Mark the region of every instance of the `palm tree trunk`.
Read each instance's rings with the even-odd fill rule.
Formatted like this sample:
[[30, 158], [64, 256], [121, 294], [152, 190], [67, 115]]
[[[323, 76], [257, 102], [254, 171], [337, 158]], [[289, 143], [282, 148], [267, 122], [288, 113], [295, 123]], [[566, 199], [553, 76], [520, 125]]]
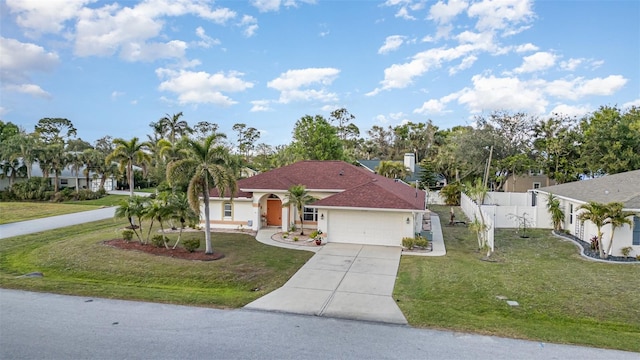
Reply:
[[204, 204], [205, 222], [205, 254], [213, 254], [211, 238], [210, 216], [209, 205], [208, 182], [209, 181], [205, 181], [205, 185], [203, 191]]
[[129, 162], [128, 165], [128, 170], [127, 168], [129, 178], [130, 196], [133, 197], [134, 195], [134, 181], [133, 166], [132, 162]]
[[600, 228], [598, 228], [598, 241], [599, 247], [598, 245], [599, 251], [599, 257], [603, 259], [607, 258], [606, 257], [603, 247], [603, 243], [602, 241], [603, 235]]
[[607, 250], [605, 253], [605, 258], [607, 258], [611, 255], [612, 245], [613, 244], [615, 228], [612, 225], [611, 238], [610, 236], [610, 241], [608, 245]]

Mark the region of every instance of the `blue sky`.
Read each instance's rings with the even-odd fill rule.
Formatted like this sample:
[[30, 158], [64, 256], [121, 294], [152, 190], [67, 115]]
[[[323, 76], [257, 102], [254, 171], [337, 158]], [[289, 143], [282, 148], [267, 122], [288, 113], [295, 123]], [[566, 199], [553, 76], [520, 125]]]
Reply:
[[543, 117], [556, 112], [579, 117], [603, 105], [640, 106], [640, 1], [584, 1], [470, 0], [432, 1], [395, 0], [383, 1], [338, 1], [266, 0], [246, 1], [166, 0], [131, 1], [53, 0], [3, 0], [0, 5], [0, 119], [17, 124], [30, 131], [42, 117], [68, 117], [78, 129], [78, 136], [90, 143], [105, 135], [129, 139], [135, 136], [143, 139], [152, 132], [148, 124], [166, 115], [182, 111], [191, 126], [200, 121], [216, 122], [233, 140], [232, 124], [243, 123], [261, 130], [261, 142], [273, 145], [290, 143], [293, 124], [304, 115], [328, 115], [332, 110], [343, 107], [353, 114], [363, 136], [374, 125], [393, 126], [406, 122], [432, 121], [441, 128], [473, 123], [473, 117], [497, 110], [520, 111]]

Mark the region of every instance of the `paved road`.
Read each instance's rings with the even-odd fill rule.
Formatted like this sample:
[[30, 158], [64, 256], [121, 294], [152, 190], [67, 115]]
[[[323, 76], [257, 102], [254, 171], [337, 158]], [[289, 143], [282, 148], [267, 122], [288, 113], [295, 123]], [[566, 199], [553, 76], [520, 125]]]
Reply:
[[246, 310], [224, 310], [46, 294], [0, 289], [0, 359], [7, 359], [283, 359], [495, 359], [599, 359], [638, 360], [640, 354], [499, 338], [441, 331], [415, 329], [411, 327], [308, 316]]
[[81, 224], [94, 221], [113, 218], [116, 207], [109, 207], [100, 209], [50, 217], [0, 225], [0, 239], [9, 237], [29, 234], [49, 230], [68, 226]]

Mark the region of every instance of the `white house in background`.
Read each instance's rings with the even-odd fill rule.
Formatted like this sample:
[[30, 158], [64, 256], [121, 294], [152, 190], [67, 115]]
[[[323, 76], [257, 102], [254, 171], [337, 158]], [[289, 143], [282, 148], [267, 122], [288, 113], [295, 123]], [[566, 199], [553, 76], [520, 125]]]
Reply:
[[[558, 198], [565, 213], [563, 228], [567, 230], [573, 235], [585, 241], [589, 241], [589, 239], [597, 234], [597, 229], [594, 224], [588, 221], [582, 222], [577, 219], [582, 210], [577, 209], [582, 205], [590, 201], [601, 203], [619, 202], [624, 204], [624, 210], [637, 213], [629, 217], [633, 225], [616, 228], [614, 235], [615, 237], [612, 250], [612, 255], [621, 256], [621, 248], [632, 246], [632, 255], [640, 255], [640, 170], [626, 172], [592, 179], [573, 182], [531, 190], [533, 204], [537, 209], [538, 214], [546, 213], [547, 196], [551, 193]], [[607, 249], [612, 227], [608, 225], [603, 228], [603, 244]], [[550, 217], [546, 216], [547, 227], [552, 228]], [[537, 227], [544, 227], [541, 221]]]
[[[89, 172], [89, 183], [84, 173], [84, 167], [80, 168], [77, 176], [75, 171], [71, 171], [69, 167], [66, 167], [58, 177], [58, 186], [60, 189], [67, 188], [74, 188], [77, 186], [81, 189], [90, 189], [93, 191], [98, 191], [100, 186], [100, 178], [94, 178], [95, 172]], [[111, 176], [106, 179], [104, 186], [105, 190], [108, 191], [115, 190], [117, 185], [116, 180], [114, 176]], [[43, 173], [38, 163], [35, 162], [32, 164], [31, 177], [43, 177]], [[0, 180], [0, 190], [5, 190], [10, 186], [8, 177]], [[52, 187], [56, 177], [51, 172], [48, 177]], [[14, 181], [17, 183], [26, 181], [28, 179], [24, 178], [18, 178]]]
[[336, 242], [395, 246], [401, 246], [403, 237], [412, 237], [422, 231], [422, 222], [425, 212], [426, 196], [425, 192], [373, 173], [366, 169], [341, 161], [302, 161], [266, 172], [238, 181], [238, 191], [231, 200], [228, 193], [224, 198], [215, 190], [211, 191], [210, 212], [211, 227], [226, 228], [246, 227], [256, 230], [265, 227], [277, 227], [286, 232], [294, 224], [300, 228], [299, 218], [295, 208], [290, 206], [283, 206], [288, 200], [287, 194], [290, 187], [296, 185], [304, 185], [309, 194], [320, 199], [303, 210], [304, 228], [323, 230], [327, 242]]

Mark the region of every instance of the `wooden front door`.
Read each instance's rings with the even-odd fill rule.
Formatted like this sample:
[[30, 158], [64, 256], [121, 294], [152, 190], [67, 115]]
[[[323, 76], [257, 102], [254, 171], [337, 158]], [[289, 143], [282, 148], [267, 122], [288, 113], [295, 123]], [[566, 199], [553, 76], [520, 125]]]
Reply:
[[267, 204], [267, 226], [282, 226], [282, 203], [280, 199], [268, 199]]

